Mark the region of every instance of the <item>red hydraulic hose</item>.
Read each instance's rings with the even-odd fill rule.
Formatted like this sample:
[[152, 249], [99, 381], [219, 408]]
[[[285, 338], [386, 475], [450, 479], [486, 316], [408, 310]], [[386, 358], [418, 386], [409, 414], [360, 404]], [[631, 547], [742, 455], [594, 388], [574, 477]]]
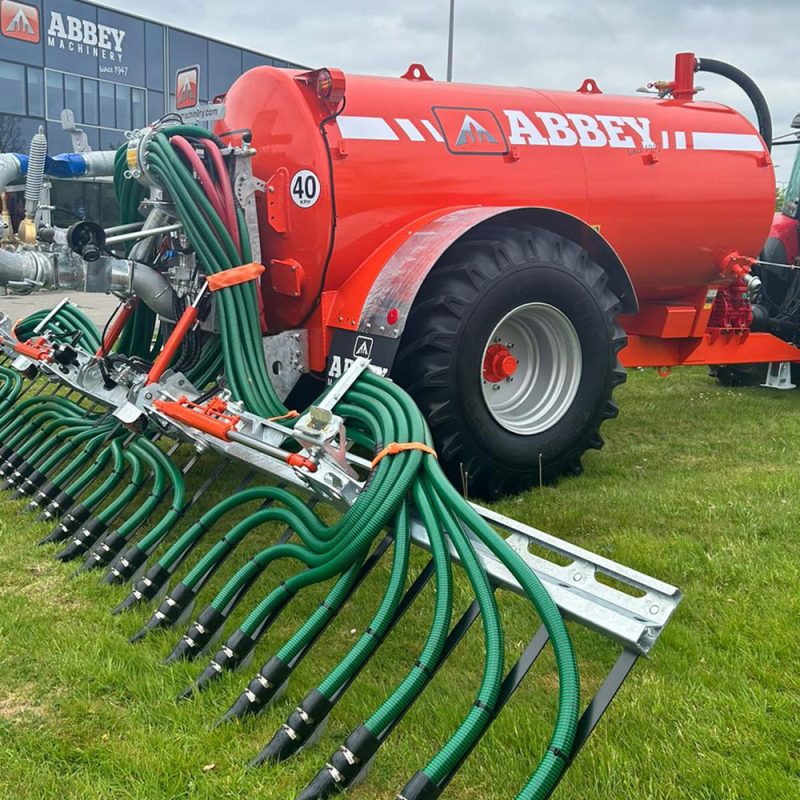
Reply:
[[237, 250], [241, 253], [241, 245], [235, 209], [234, 197], [229, 175], [218, 147], [212, 143], [206, 143], [206, 149], [210, 156], [219, 177], [220, 187], [220, 194], [226, 211], [225, 220]]
[[202, 161], [190, 143], [183, 136], [175, 135], [170, 138], [170, 142], [178, 151], [184, 155], [195, 172], [209, 200], [217, 213], [226, 223], [230, 231], [230, 224], [227, 219], [226, 204]]

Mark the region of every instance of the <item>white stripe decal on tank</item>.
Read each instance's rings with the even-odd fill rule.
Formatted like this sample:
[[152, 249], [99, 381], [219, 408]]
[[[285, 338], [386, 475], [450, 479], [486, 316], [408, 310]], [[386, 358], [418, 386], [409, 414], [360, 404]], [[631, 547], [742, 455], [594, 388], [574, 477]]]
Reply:
[[759, 135], [712, 132], [692, 132], [692, 138], [694, 149], [699, 150], [713, 150], [763, 153], [765, 149]]
[[427, 129], [434, 139], [436, 141], [440, 143], [444, 142], [444, 139], [439, 131], [430, 121], [426, 119], [421, 120], [423, 126]]
[[403, 118], [396, 118], [395, 121], [411, 141], [425, 141], [425, 137], [414, 124], [411, 120]]
[[354, 140], [369, 140], [396, 141], [400, 138], [389, 125], [385, 119], [377, 117], [351, 116], [338, 116], [337, 121], [342, 138]]
[[[701, 131], [691, 132], [689, 140], [685, 131], [669, 131], [661, 130], [661, 149], [691, 149], [707, 151], [754, 152], [764, 153], [764, 145], [757, 134], [745, 134]], [[343, 139], [383, 141], [400, 141], [401, 138], [383, 117], [354, 116], [344, 115], [336, 118]], [[438, 128], [429, 119], [413, 120], [406, 118], [397, 118], [395, 122], [410, 141], [418, 142], [426, 140], [423, 129], [439, 144], [445, 141]], [[548, 144], [549, 140], [540, 134], [541, 144]], [[524, 141], [525, 144], [540, 143]]]

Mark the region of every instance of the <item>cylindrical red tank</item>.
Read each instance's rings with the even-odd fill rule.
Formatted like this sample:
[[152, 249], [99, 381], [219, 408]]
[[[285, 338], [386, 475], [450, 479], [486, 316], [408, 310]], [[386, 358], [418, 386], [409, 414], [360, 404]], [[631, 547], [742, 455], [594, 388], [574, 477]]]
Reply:
[[[234, 83], [226, 97], [225, 129], [251, 128], [256, 176], [270, 183], [270, 206], [260, 208], [263, 258], [298, 261], [304, 274], [299, 298], [283, 290], [275, 303], [268, 302], [274, 289], [265, 281], [268, 320], [271, 330], [300, 324], [313, 306], [322, 281], [326, 291], [336, 291], [362, 262], [388, 239], [424, 215], [466, 206], [532, 206], [563, 210], [596, 227], [618, 253], [630, 275], [640, 300], [679, 298], [702, 286], [720, 283], [719, 262], [732, 251], [756, 256], [768, 233], [774, 205], [774, 173], [764, 143], [749, 122], [733, 109], [713, 102], [605, 95], [590, 80], [577, 92], [453, 84], [424, 80], [346, 76], [344, 109], [334, 122], [320, 123], [331, 114], [299, 72], [260, 67], [245, 74]], [[315, 198], [297, 196], [296, 175], [312, 172], [321, 186]], [[331, 248], [334, 202], [337, 227]]]

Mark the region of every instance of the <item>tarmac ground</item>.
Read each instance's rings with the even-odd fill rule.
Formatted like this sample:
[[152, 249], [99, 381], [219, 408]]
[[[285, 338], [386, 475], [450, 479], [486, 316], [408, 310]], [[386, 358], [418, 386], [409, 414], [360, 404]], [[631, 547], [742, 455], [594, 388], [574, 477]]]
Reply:
[[109, 294], [89, 293], [74, 291], [69, 293], [55, 292], [37, 292], [26, 295], [0, 294], [0, 311], [15, 320], [23, 318], [40, 309], [49, 309], [56, 305], [62, 298], [67, 297], [84, 311], [101, 331], [119, 301], [115, 296]]

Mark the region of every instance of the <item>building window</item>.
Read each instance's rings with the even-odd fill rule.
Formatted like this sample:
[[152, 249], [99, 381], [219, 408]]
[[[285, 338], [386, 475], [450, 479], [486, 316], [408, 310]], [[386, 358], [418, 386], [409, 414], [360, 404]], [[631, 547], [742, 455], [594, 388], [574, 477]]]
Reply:
[[29, 115], [42, 115], [52, 122], [60, 122], [61, 111], [66, 107], [74, 113], [76, 123], [88, 126], [126, 130], [144, 127], [147, 120], [147, 93], [145, 89], [70, 74], [55, 70], [45, 69], [44, 74], [46, 105], [46, 115], [42, 110], [42, 71], [28, 67]]
[[131, 102], [130, 87], [120, 84], [116, 84], [116, 127], [120, 129], [127, 130], [131, 128]]
[[[71, 110], [74, 115], [75, 121], [79, 123], [83, 121], [82, 110], [82, 100], [81, 79], [76, 75], [64, 74], [64, 108]], [[60, 119], [60, 109], [56, 109], [56, 114], [52, 115], [53, 108], [50, 115]]]
[[132, 127], [135, 129], [143, 128], [146, 124], [145, 93], [143, 89], [131, 88], [132, 119]]
[[42, 69], [31, 67], [27, 67], [27, 84], [28, 116], [45, 117], [44, 96], [44, 79]]
[[99, 125], [98, 93], [98, 82], [91, 79], [84, 78], [82, 82], [83, 106], [83, 122], [92, 125]]
[[158, 120], [163, 116], [165, 111], [164, 106], [164, 96], [162, 92], [148, 91], [147, 94], [147, 115], [148, 121], [152, 122]]
[[105, 150], [116, 149], [123, 143], [123, 136], [118, 130], [108, 130], [101, 128], [99, 132], [100, 134], [100, 149]]
[[22, 65], [0, 61], [0, 112], [4, 112], [23, 115], [26, 113], [25, 94], [25, 70]]
[[114, 85], [101, 80], [99, 84], [99, 103], [100, 125], [109, 128], [115, 128], [116, 126]]
[[59, 119], [60, 113], [64, 106], [63, 74], [55, 71], [46, 70], [46, 83], [47, 115], [48, 119]]

